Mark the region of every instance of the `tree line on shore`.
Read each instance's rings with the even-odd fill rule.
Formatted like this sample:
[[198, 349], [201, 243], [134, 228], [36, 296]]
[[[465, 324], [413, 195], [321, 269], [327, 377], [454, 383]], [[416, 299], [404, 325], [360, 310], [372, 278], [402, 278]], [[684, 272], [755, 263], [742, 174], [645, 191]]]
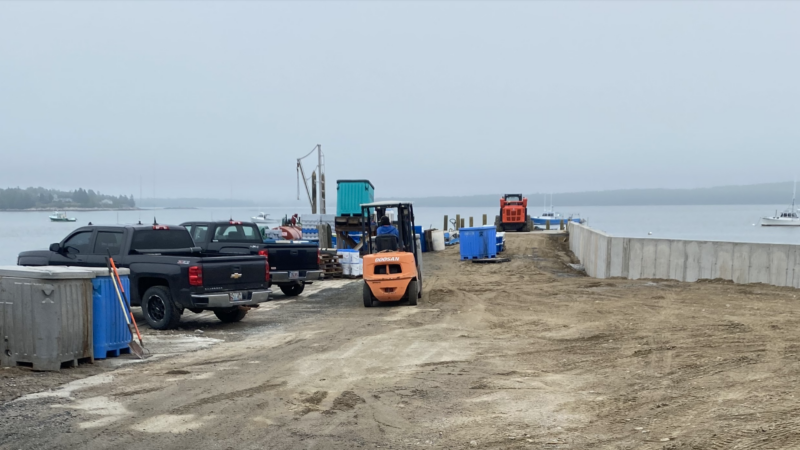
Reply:
[[24, 189], [18, 187], [16, 188], [0, 189], [0, 210], [43, 208], [51, 208], [55, 209], [80, 207], [81, 208], [132, 208], [136, 206], [133, 195], [129, 196], [122, 195], [116, 196], [103, 194], [90, 189], [86, 190], [82, 188], [72, 191], [63, 191], [38, 187], [31, 187]]

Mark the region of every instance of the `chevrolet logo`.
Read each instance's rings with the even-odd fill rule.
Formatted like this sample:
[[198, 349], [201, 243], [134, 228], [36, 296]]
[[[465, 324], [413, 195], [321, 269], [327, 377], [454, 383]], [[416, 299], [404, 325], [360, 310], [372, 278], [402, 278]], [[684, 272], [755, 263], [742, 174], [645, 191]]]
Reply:
[[238, 279], [242, 277], [242, 274], [238, 273], [235, 273], [231, 274], [230, 278], [234, 279]]

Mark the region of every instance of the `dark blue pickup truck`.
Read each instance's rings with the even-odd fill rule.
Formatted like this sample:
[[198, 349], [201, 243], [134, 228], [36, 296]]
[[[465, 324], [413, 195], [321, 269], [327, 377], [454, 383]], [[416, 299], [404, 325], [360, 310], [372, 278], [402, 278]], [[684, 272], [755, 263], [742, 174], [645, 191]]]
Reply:
[[269, 299], [270, 272], [266, 257], [258, 255], [229, 255], [209, 254], [196, 247], [187, 229], [180, 226], [156, 225], [149, 226], [142, 225], [126, 226], [85, 226], [74, 231], [59, 243], [52, 244], [48, 250], [23, 252], [19, 254], [18, 265], [29, 266], [57, 265], [72, 266], [106, 267], [106, 258], [110, 252], [118, 266], [130, 269], [130, 300], [132, 305], [141, 307], [147, 323], [155, 329], [167, 329], [176, 327], [185, 309], [197, 313], [210, 309], [222, 322], [236, 322], [242, 320], [250, 309]]

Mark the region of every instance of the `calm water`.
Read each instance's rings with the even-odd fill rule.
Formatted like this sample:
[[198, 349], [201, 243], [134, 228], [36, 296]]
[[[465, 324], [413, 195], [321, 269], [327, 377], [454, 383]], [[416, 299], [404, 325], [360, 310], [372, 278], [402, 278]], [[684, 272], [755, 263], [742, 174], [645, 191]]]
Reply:
[[[575, 207], [555, 208], [563, 214], [578, 213], [589, 220], [590, 226], [618, 236], [645, 237], [651, 231], [654, 238], [667, 238], [800, 244], [800, 228], [778, 228], [757, 226], [761, 216], [774, 214], [775, 210], [783, 210], [787, 205], [734, 205], [730, 206], [647, 206], [625, 207]], [[85, 225], [90, 221], [96, 224], [136, 223], [139, 219], [144, 223], [152, 223], [154, 214], [162, 224], [175, 224], [191, 220], [223, 220], [232, 217], [238, 220], [246, 220], [264, 210], [276, 219], [295, 212], [308, 214], [308, 209], [279, 208], [209, 208], [186, 210], [174, 210], [71, 212], [67, 214], [78, 219], [77, 223], [51, 223], [48, 218], [51, 212], [0, 212], [0, 264], [15, 264], [17, 254], [21, 251], [47, 248], [50, 243], [57, 242], [76, 227]], [[431, 226], [441, 228], [445, 213], [452, 219], [457, 214], [467, 218], [474, 217], [476, 226], [482, 223], [482, 214], [487, 214], [489, 223], [493, 224], [499, 208], [420, 208], [416, 209], [416, 223], [426, 228]], [[528, 209], [532, 216], [541, 213], [536, 206]]]

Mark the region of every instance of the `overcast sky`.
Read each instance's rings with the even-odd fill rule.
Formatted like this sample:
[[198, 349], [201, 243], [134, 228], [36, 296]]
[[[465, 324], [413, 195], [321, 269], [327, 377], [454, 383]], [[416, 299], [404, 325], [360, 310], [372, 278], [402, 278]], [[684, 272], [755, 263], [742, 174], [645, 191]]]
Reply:
[[503, 192], [553, 192], [646, 187], [693, 187], [791, 180], [800, 166], [800, 2], [437, 2], [184, 2], [0, 2], [0, 187], [39, 185], [58, 188], [92, 188], [115, 194], [138, 194], [141, 177], [146, 198], [152, 195], [154, 178], [157, 197], [230, 197], [253, 199], [292, 200], [296, 194], [295, 160], [320, 143], [326, 155], [330, 197], [335, 196], [335, 179], [369, 178], [380, 196], [460, 195]]

